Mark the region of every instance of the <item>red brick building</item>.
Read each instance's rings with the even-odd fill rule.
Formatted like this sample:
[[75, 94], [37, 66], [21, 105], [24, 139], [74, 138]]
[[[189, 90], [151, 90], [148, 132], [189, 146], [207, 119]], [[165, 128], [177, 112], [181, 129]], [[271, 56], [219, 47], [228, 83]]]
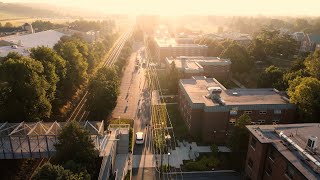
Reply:
[[252, 125], [246, 126], [250, 133], [250, 136], [246, 161], [245, 172], [246, 179], [257, 180], [291, 180], [320, 179], [320, 158], [319, 154], [320, 152], [317, 146], [319, 144], [320, 128], [320, 124], [315, 124], [311, 123], [309, 124], [292, 124], [270, 125]]
[[168, 70], [173, 62], [174, 62], [177, 69], [182, 73], [184, 78], [190, 78], [193, 76], [200, 76], [213, 77], [217, 79], [226, 79], [228, 78], [230, 74], [230, 70], [231, 62], [229, 59], [221, 59], [218, 57], [213, 57], [193, 56], [182, 56], [175, 58], [171, 57], [167, 57], [166, 60], [166, 66]]
[[274, 89], [227, 89], [215, 79], [197, 76], [190, 79], [181, 79], [179, 83], [179, 108], [182, 116], [190, 132], [193, 136], [197, 136], [208, 142], [224, 143], [229, 133], [232, 129], [238, 117], [245, 113], [249, 114], [253, 122], [261, 124], [284, 123], [291, 123], [296, 117], [296, 105], [290, 104], [288, 99], [278, 91]]

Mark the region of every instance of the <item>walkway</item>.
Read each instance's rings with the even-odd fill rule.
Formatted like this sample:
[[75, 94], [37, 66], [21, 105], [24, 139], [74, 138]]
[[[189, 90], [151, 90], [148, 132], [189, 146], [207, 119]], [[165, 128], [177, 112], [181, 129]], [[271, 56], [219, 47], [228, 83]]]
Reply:
[[247, 88], [245, 86], [240, 83], [240, 82], [233, 78], [230, 78], [233, 83], [234, 83], [241, 88]]

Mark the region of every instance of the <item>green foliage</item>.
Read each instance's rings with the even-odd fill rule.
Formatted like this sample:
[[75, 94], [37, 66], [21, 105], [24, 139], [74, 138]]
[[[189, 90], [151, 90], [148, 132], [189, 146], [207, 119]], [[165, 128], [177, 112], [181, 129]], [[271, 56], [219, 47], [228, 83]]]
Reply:
[[231, 68], [232, 72], [237, 72], [241, 73], [249, 71], [253, 66], [253, 61], [251, 60], [247, 51], [246, 48], [245, 48], [234, 42], [228, 47], [228, 48], [224, 50], [220, 56], [223, 58], [228, 58], [232, 61]]
[[298, 77], [289, 83], [288, 93], [290, 97], [290, 102], [296, 104], [299, 108], [299, 110], [303, 118], [307, 121], [312, 121], [319, 122], [318, 118], [320, 114], [319, 115], [320, 103], [320, 81], [317, 79], [312, 77], [308, 77], [300, 78], [302, 77]]
[[167, 74], [166, 81], [168, 85], [168, 89], [171, 94], [175, 94], [174, 95], [178, 93], [178, 85], [180, 77], [182, 77], [182, 76], [178, 70], [177, 69], [175, 65], [175, 62], [172, 62], [170, 66], [169, 72]]
[[31, 178], [33, 180], [44, 180], [42, 179], [51, 180], [58, 180], [56, 179], [63, 180], [88, 180], [90, 179], [90, 175], [83, 173], [75, 174], [68, 170], [65, 170], [62, 166], [58, 165], [53, 165], [49, 163], [47, 163], [37, 169], [34, 173]]
[[93, 118], [97, 120], [104, 119], [109, 115], [116, 105], [117, 98], [118, 94], [118, 90], [120, 83], [119, 78], [117, 72], [115, 68], [111, 68], [105, 67], [100, 69], [99, 70], [95, 76], [90, 82], [89, 87], [89, 91], [88, 102], [90, 111], [95, 115], [91, 118]]
[[56, 159], [58, 163], [63, 165], [71, 169], [75, 172], [84, 172], [86, 171], [91, 174], [95, 174], [94, 173], [96, 169], [95, 160], [98, 156], [98, 152], [96, 151], [93, 143], [89, 135], [89, 132], [84, 129], [76, 122], [68, 122], [62, 129], [58, 136], [58, 142], [55, 146], [56, 150]]
[[44, 69], [41, 63], [30, 58], [26, 57], [24, 57], [17, 59], [10, 59], [6, 61], [0, 65], [0, 81], [2, 84], [0, 87], [0, 108], [1, 116], [5, 119], [11, 121], [16, 121], [20, 122], [22, 120], [30, 121], [39, 120], [45, 118], [50, 117], [51, 113], [51, 105], [49, 100], [47, 97], [47, 92], [49, 88], [49, 85], [45, 78], [41, 75], [44, 73]]
[[242, 114], [236, 121], [236, 123], [228, 141], [228, 144], [232, 151], [235, 152], [246, 152], [248, 144], [249, 134], [245, 126], [251, 124], [251, 119], [249, 115], [247, 114]]
[[[62, 81], [65, 79], [66, 73], [66, 61], [59, 56], [53, 49], [46, 47], [42, 46], [42, 47], [33, 48], [32, 47], [30, 56], [34, 59], [38, 61], [40, 61], [44, 68], [44, 72], [43, 73], [46, 79], [50, 86], [49, 87], [47, 94], [48, 98], [50, 101], [54, 100], [57, 87], [58, 85], [58, 88], [61, 88], [61, 83], [58, 84], [58, 82]], [[59, 92], [60, 94], [63, 92]]]
[[218, 166], [219, 162], [219, 160], [214, 156], [210, 156], [208, 157], [204, 156], [199, 159], [200, 160], [193, 161], [189, 161], [183, 166], [189, 171], [202, 171], [211, 170], [217, 166]]
[[54, 29], [60, 28], [64, 26], [65, 25], [59, 24], [55, 24], [49, 21], [35, 20], [37, 21], [32, 22], [32, 27], [35, 29], [37, 29], [37, 31], [44, 31]]
[[267, 57], [265, 46], [264, 47], [264, 42], [260, 39], [255, 39], [254, 38], [253, 43], [249, 48], [249, 52], [250, 56], [251, 56], [255, 59], [253, 60], [260, 61], [265, 61]]
[[305, 64], [306, 68], [310, 75], [318, 79], [320, 79], [320, 50], [316, 50], [314, 53], [307, 57], [304, 64]]
[[265, 71], [261, 73], [259, 78], [258, 80], [258, 84], [257, 84], [259, 88], [275, 88], [279, 90], [285, 89], [284, 88], [283, 81], [283, 75], [284, 73], [279, 68], [272, 65], [265, 69]]

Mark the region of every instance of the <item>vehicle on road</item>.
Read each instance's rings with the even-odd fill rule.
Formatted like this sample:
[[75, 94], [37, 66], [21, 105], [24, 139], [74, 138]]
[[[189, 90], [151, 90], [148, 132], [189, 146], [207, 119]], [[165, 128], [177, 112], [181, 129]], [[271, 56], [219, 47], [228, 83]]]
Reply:
[[143, 144], [144, 142], [144, 133], [142, 132], [137, 132], [136, 135], [136, 144]]

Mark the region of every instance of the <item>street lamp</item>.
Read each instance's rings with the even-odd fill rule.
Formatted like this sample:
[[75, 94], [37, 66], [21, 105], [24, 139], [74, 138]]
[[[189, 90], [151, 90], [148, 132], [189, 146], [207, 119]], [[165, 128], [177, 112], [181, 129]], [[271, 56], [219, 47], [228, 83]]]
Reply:
[[168, 154], [168, 172], [170, 167], [169, 156], [171, 155], [169, 151]]

